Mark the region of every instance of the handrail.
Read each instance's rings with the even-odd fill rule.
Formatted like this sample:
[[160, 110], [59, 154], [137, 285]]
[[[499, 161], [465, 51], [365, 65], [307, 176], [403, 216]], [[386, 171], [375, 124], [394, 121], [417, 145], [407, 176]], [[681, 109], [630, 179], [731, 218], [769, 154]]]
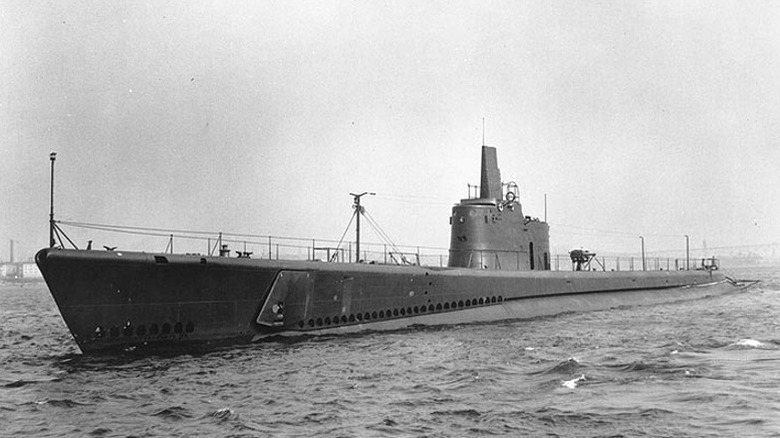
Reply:
[[[63, 225], [95, 231], [146, 236], [160, 238], [160, 248], [170, 249], [173, 240], [176, 240], [176, 250], [199, 254], [197, 242], [208, 242], [205, 254], [216, 256], [213, 244], [218, 241], [242, 249], [245, 244], [247, 252], [253, 252], [255, 258], [273, 259], [304, 260], [340, 263], [345, 263], [355, 259], [355, 242], [346, 242], [336, 251], [338, 241], [334, 239], [306, 238], [253, 234], [246, 234], [143, 227], [122, 226], [68, 221], [56, 221], [56, 226]], [[428, 246], [400, 245], [392, 249], [386, 244], [371, 242], [361, 242], [361, 260], [365, 263], [390, 264], [404, 264], [443, 267], [448, 266], [450, 254], [465, 251], [473, 254], [474, 250], [465, 250]], [[601, 271], [624, 271], [641, 270], [641, 256], [598, 256], [597, 260]], [[678, 257], [646, 257], [647, 270], [685, 270], [685, 255]], [[554, 271], [569, 271], [573, 269], [568, 254], [555, 254], [550, 257], [550, 269]], [[691, 257], [691, 269], [702, 268], [702, 261], [712, 259]], [[514, 250], [484, 250], [483, 253], [521, 253]], [[114, 246], [117, 242], [108, 240], [109, 245]], [[179, 241], [190, 241], [189, 245]]]

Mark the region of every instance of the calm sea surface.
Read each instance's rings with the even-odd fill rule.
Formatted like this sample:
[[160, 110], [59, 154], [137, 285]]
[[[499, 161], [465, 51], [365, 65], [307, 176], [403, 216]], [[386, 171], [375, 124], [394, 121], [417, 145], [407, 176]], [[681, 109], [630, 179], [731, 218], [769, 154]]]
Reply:
[[0, 288], [0, 436], [89, 436], [102, 437], [203, 436], [374, 437], [547, 436], [780, 436], [780, 268], [754, 268], [729, 271], [735, 277], [760, 279], [763, 283], [745, 293], [667, 305], [629, 308], [510, 322], [256, 344], [195, 355], [139, 357], [82, 357], [44, 285]]

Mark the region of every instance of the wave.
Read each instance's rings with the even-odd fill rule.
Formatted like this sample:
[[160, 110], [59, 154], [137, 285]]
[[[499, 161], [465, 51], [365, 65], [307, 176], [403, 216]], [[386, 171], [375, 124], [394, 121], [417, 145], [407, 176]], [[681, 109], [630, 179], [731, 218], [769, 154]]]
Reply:
[[28, 385], [38, 383], [40, 382], [29, 380], [19, 379], [21, 380], [16, 380], [9, 383], [4, 384], [3, 387], [6, 388], [19, 388]]
[[475, 409], [455, 409], [453, 410], [449, 410], [435, 411], [430, 414], [433, 416], [451, 416], [465, 418], [478, 418], [483, 416], [483, 413]]
[[[664, 376], [664, 378], [670, 378], [674, 379], [681, 377], [694, 378], [707, 374], [707, 370], [702, 368], [702, 364], [682, 363], [678, 360], [653, 362], [654, 361], [640, 361], [642, 360], [629, 363], [615, 364], [605, 365], [605, 367], [613, 371], [630, 375], [651, 376]], [[630, 381], [634, 377], [629, 377]], [[677, 354], [673, 352], [670, 354]]]
[[574, 357], [571, 357], [566, 360], [559, 363], [547, 369], [535, 372], [529, 374], [536, 375], [546, 375], [550, 374], [571, 375], [579, 373], [582, 366], [580, 362]]
[[50, 400], [46, 400], [37, 404], [45, 404], [50, 405], [55, 407], [66, 408], [72, 408], [80, 406], [88, 406], [88, 403], [83, 403], [79, 402], [69, 399], [54, 399]]
[[190, 418], [194, 417], [193, 416], [188, 409], [180, 406], [171, 406], [173, 407], [166, 408], [152, 414], [150, 415], [178, 421]]
[[758, 289], [767, 292], [780, 292], [780, 280], [764, 280], [758, 285]]
[[621, 364], [607, 365], [607, 367], [620, 371], [627, 372], [643, 372], [647, 371], [651, 372], [666, 371], [665, 367], [654, 364], [641, 361], [636, 361], [634, 362]]
[[633, 408], [628, 407], [624, 410], [612, 410], [600, 412], [598, 410], [584, 411], [576, 411], [564, 410], [552, 407], [543, 408], [531, 413], [523, 412], [524, 417], [534, 418], [548, 424], [557, 426], [570, 425], [580, 428], [585, 424], [600, 424], [631, 423], [639, 421], [643, 422], [651, 420], [655, 421], [676, 413], [670, 410], [658, 408]]
[[211, 414], [208, 415], [221, 421], [225, 421], [238, 418], [238, 414], [235, 413], [232, 409], [225, 407], [210, 413]]
[[748, 338], [743, 338], [726, 346], [725, 349], [732, 350], [748, 350], [753, 349], [768, 350], [772, 350], [778, 347], [772, 343], [771, 344]]

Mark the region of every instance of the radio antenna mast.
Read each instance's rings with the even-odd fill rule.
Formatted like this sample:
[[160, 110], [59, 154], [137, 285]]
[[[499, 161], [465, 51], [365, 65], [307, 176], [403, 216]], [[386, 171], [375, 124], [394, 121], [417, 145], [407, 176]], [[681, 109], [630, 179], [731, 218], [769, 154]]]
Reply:
[[56, 158], [56, 152], [51, 152], [50, 155], [51, 166], [50, 189], [50, 206], [49, 229], [49, 247], [52, 248], [55, 246], [55, 240], [54, 236], [55, 232], [54, 207], [54, 166]]
[[484, 147], [485, 145], [485, 117], [483, 117], [482, 120], [482, 132], [482, 141]]

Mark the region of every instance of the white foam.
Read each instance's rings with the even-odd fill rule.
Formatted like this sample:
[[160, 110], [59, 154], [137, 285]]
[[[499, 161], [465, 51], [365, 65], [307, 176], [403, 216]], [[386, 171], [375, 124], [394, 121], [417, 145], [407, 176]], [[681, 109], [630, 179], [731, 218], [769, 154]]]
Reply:
[[586, 380], [584, 374], [579, 377], [568, 381], [563, 381], [562, 384], [563, 386], [571, 389], [575, 389], [577, 385], [577, 381], [578, 382]]
[[212, 414], [213, 417], [217, 418], [222, 420], [230, 418], [235, 417], [235, 412], [231, 409], [227, 407], [226, 407], [219, 409], [213, 413]]
[[759, 348], [764, 346], [765, 344], [759, 341], [751, 339], [740, 339], [740, 340], [733, 344], [731, 345], [737, 346], [741, 346], [755, 348]]

